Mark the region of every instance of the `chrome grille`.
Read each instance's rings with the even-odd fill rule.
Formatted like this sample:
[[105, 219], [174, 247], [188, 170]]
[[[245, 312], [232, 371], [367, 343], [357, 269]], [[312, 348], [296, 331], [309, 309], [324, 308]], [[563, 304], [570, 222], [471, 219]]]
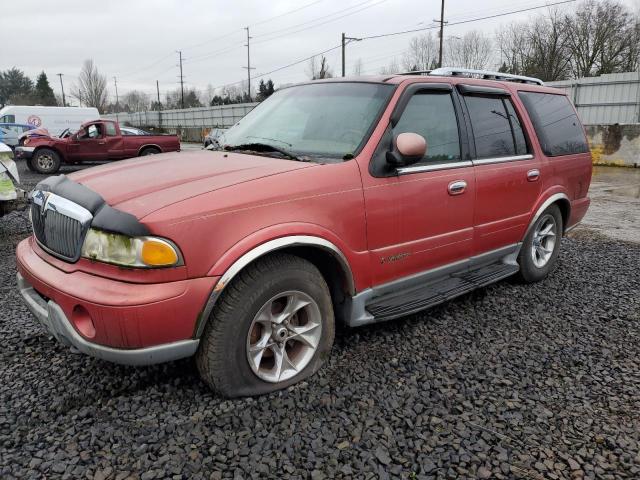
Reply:
[[31, 197], [31, 216], [34, 234], [39, 244], [50, 253], [65, 260], [75, 262], [79, 258], [84, 237], [92, 219], [91, 213], [82, 207], [64, 198], [49, 192], [34, 191]]

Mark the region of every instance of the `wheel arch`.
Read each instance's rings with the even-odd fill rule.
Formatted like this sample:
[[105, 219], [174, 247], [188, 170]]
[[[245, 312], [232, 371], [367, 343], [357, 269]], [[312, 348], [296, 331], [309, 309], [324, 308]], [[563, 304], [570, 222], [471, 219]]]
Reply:
[[140, 156], [140, 155], [145, 149], [152, 148], [156, 149], [161, 153], [163, 152], [162, 148], [157, 144], [145, 144], [138, 148], [138, 156]]
[[216, 284], [196, 324], [194, 337], [199, 338], [202, 334], [211, 312], [214, 306], [230, 282], [242, 271], [258, 260], [275, 253], [288, 253], [304, 259], [316, 266], [326, 281], [330, 291], [335, 314], [341, 321], [342, 306], [347, 298], [355, 295], [355, 281], [351, 267], [346, 257], [340, 249], [332, 242], [323, 238], [309, 235], [292, 235], [271, 240], [254, 247], [234, 261], [226, 270]]
[[34, 150], [32, 154], [32, 158], [40, 151], [44, 149], [47, 149], [55, 151], [60, 157], [61, 163], [66, 163], [66, 159], [65, 156], [61, 150], [54, 145], [41, 145], [34, 147]]
[[543, 201], [539, 205], [535, 211], [535, 213], [531, 219], [523, 238], [526, 238], [535, 223], [545, 210], [550, 206], [554, 204], [558, 205], [563, 219], [563, 235], [565, 232], [570, 215], [571, 209], [571, 204], [568, 196], [562, 192], [558, 192], [550, 195]]

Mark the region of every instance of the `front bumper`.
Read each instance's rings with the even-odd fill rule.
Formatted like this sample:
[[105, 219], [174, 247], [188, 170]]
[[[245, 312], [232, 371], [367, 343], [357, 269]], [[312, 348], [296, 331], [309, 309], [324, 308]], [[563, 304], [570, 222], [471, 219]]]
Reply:
[[35, 148], [33, 147], [29, 147], [19, 146], [15, 148], [15, 158], [18, 159], [29, 160], [32, 158]]
[[108, 347], [89, 342], [76, 331], [60, 306], [52, 300], [46, 300], [29, 285], [19, 272], [17, 278], [19, 290], [27, 306], [42, 326], [61, 343], [88, 355], [114, 363], [137, 366], [161, 363], [191, 356], [196, 352], [200, 340], [185, 340], [151, 347], [127, 350]]
[[125, 282], [90, 274], [79, 270], [62, 271], [44, 260], [33, 248], [33, 236], [19, 243], [16, 251], [19, 290], [27, 306], [42, 325], [59, 341], [89, 355], [116, 363], [132, 365], [146, 365], [174, 360], [194, 355], [200, 341], [194, 335], [197, 322], [218, 277], [210, 277], [150, 284]]

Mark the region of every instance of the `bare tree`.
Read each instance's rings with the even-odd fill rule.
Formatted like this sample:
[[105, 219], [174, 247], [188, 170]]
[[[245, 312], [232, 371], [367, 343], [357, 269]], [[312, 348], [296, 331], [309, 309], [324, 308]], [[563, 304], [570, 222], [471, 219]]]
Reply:
[[540, 15], [526, 22], [514, 22], [501, 29], [497, 34], [498, 42], [507, 72], [512, 73], [537, 77], [549, 81], [567, 79], [570, 72], [570, 54], [568, 46], [568, 36], [566, 31], [564, 18], [556, 11], [551, 10], [545, 15]]
[[313, 80], [319, 79], [332, 78], [333, 76], [325, 56], [321, 56], [319, 63], [316, 56], [310, 58], [309, 63], [307, 69], [307, 75]]
[[387, 66], [381, 68], [379, 72], [382, 75], [388, 75], [400, 73], [401, 69], [399, 65], [398, 60], [394, 57], [391, 61]]
[[150, 100], [149, 95], [141, 91], [136, 90], [132, 90], [124, 95], [120, 101], [120, 102], [124, 107], [125, 111], [140, 112], [149, 110], [150, 104]]
[[438, 41], [429, 33], [414, 37], [410, 41], [408, 50], [404, 55], [402, 61], [402, 66], [405, 71], [417, 70], [427, 70], [435, 68], [438, 62]]
[[634, 15], [627, 7], [617, 1], [607, 0], [602, 1], [588, 0], [578, 7], [575, 13], [565, 16], [565, 22], [571, 59], [571, 66], [572, 74], [576, 77], [582, 77], [634, 70], [638, 67], [638, 56], [640, 40], [640, 19]]
[[361, 58], [358, 58], [354, 64], [353, 69], [353, 75], [356, 76], [361, 76], [363, 71], [363, 62]]
[[108, 93], [106, 87], [107, 83], [106, 76], [99, 73], [92, 60], [88, 59], [84, 63], [80, 72], [77, 86], [73, 90], [73, 95], [77, 98], [80, 103], [90, 107], [96, 107], [101, 114], [105, 109], [107, 102], [107, 97]]
[[448, 65], [473, 69], [485, 69], [491, 60], [492, 52], [492, 43], [490, 38], [479, 31], [474, 30], [466, 33], [463, 37], [448, 37], [445, 50], [445, 61]]

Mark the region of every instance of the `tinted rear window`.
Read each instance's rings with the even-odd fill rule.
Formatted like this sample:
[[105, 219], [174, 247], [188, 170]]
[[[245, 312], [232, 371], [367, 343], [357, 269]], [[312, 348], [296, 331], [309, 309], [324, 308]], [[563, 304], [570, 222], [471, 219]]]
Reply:
[[581, 124], [567, 97], [562, 95], [520, 91], [519, 95], [524, 104], [531, 119], [543, 150], [547, 156], [558, 156], [589, 152], [587, 141]]

